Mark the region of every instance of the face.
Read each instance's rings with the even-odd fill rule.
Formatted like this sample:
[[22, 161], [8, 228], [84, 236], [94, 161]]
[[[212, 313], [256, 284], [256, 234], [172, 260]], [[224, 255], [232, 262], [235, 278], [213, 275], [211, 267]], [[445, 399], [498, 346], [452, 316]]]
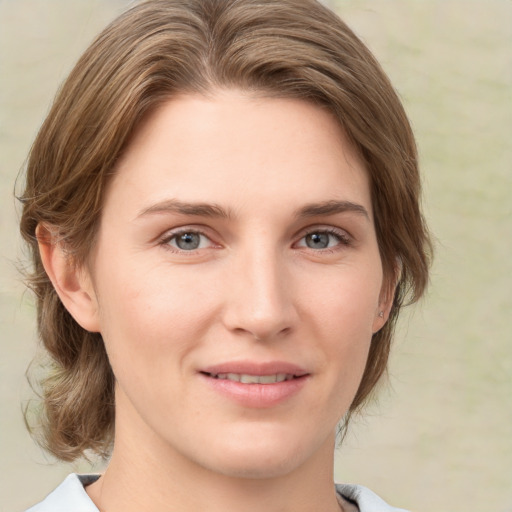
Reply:
[[102, 333], [117, 382], [116, 395], [116, 437], [145, 439], [155, 457], [166, 455], [223, 475], [262, 476], [286, 474], [319, 458], [332, 457], [336, 425], [349, 407], [360, 383], [373, 333], [383, 325], [383, 275], [374, 226], [367, 173], [332, 116], [320, 108], [298, 100], [257, 98], [226, 90], [209, 99], [193, 95], [178, 97], [163, 105], [141, 125], [120, 162], [108, 190], [97, 241], [84, 280], [92, 305], [88, 323]]

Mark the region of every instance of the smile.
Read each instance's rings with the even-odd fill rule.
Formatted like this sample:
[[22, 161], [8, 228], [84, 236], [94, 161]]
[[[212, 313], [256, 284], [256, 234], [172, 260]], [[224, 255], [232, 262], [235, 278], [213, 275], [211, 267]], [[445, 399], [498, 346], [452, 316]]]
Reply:
[[293, 374], [280, 373], [269, 375], [256, 375], [232, 373], [225, 373], [211, 374], [211, 373], [207, 375], [212, 378], [237, 382], [244, 384], [272, 384], [287, 381], [296, 378]]

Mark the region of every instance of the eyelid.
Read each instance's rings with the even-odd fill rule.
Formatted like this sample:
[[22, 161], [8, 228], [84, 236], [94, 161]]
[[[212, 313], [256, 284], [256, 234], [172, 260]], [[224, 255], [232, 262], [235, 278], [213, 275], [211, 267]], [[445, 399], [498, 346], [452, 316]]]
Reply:
[[[179, 254], [187, 254], [191, 255], [196, 253], [199, 251], [207, 249], [220, 247], [220, 245], [213, 240], [211, 234], [208, 233], [209, 230], [202, 226], [189, 226], [185, 225], [167, 230], [156, 239], [157, 244], [172, 252]], [[200, 235], [208, 239], [210, 243], [209, 247], [189, 250], [183, 250], [170, 245], [170, 241], [179, 236], [187, 233], [191, 233]]]
[[[313, 225], [315, 226], [310, 226], [302, 230], [297, 236], [297, 241], [293, 244], [295, 245], [302, 240], [307, 236], [311, 234], [318, 233], [325, 233], [333, 235], [340, 239], [340, 245], [345, 247], [353, 245], [354, 241], [354, 237], [345, 229], [333, 226], [319, 225]], [[314, 249], [318, 252], [322, 251], [328, 251], [334, 248], [326, 248], [324, 249]]]
[[[197, 225], [185, 225], [169, 229], [157, 237], [156, 243], [164, 247], [165, 249], [178, 254], [186, 254], [191, 255], [206, 249], [220, 248], [221, 244], [215, 241], [214, 235], [212, 237], [211, 230], [207, 226]], [[325, 233], [333, 235], [339, 239], [339, 244], [337, 247], [348, 247], [354, 244], [354, 237], [345, 229], [330, 225], [314, 225], [304, 228], [294, 237], [296, 241], [292, 244], [295, 246], [308, 235], [315, 233]], [[183, 250], [170, 245], [169, 242], [174, 238], [186, 233], [194, 233], [202, 236], [208, 239], [210, 243], [208, 247], [189, 250]], [[316, 252], [329, 251], [336, 250], [336, 247], [322, 249], [311, 249]], [[310, 249], [299, 245], [299, 248], [303, 248]]]

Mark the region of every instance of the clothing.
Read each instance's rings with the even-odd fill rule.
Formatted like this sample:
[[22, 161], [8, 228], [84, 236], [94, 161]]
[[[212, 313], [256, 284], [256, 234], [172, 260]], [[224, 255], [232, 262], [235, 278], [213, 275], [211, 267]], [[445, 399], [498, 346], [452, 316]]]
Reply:
[[[26, 512], [98, 512], [98, 510], [85, 491], [84, 486], [92, 483], [98, 479], [100, 475], [84, 475], [70, 474], [52, 493], [47, 496], [45, 500], [27, 510]], [[359, 507], [359, 512], [408, 512], [406, 510], [394, 508], [388, 505], [374, 493], [365, 487], [355, 485], [337, 484], [336, 489], [339, 495], [343, 498]]]

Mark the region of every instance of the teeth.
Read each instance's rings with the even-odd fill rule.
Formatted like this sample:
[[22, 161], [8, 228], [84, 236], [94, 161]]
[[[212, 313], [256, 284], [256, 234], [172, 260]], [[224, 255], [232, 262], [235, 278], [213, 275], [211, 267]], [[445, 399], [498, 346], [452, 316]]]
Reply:
[[249, 375], [245, 374], [241, 374], [239, 379], [241, 383], [248, 384], [255, 384], [260, 383], [260, 377], [258, 376]]
[[244, 374], [226, 373], [222, 373], [224, 374], [211, 375], [215, 378], [240, 382], [244, 384], [269, 384], [282, 382], [286, 380], [291, 380], [295, 377], [291, 374], [286, 374], [282, 373], [271, 375], [264, 375], [264, 376]]
[[281, 382], [285, 379], [281, 379], [279, 374], [276, 375], [272, 375], [262, 376], [259, 379], [259, 383], [263, 384]]

